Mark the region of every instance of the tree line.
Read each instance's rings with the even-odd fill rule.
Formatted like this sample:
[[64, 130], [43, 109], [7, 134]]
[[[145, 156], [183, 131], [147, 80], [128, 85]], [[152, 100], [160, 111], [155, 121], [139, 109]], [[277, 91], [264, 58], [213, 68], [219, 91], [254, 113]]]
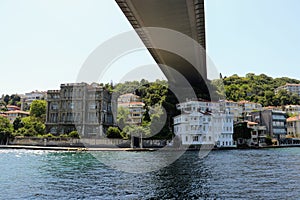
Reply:
[[246, 77], [239, 76], [235, 74], [231, 76], [223, 78], [224, 90], [227, 100], [237, 101], [246, 100], [262, 104], [264, 106], [278, 106], [289, 105], [294, 104], [292, 105], [300, 104], [300, 99], [298, 95], [289, 92], [285, 90], [281, 90], [275, 95], [275, 89], [286, 84], [286, 83], [299, 84], [300, 80], [298, 80], [286, 77], [277, 78], [273, 78], [264, 74], [256, 75], [253, 73], [249, 73], [244, 76]]

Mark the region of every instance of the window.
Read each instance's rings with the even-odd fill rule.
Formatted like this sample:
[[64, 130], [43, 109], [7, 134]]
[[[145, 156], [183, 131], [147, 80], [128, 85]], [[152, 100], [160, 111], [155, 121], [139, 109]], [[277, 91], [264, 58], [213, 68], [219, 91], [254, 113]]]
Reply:
[[199, 141], [199, 140], [198, 136], [193, 136], [193, 141]]
[[68, 109], [74, 109], [74, 103], [72, 102], [73, 103], [69, 103], [68, 107], [70, 108]]

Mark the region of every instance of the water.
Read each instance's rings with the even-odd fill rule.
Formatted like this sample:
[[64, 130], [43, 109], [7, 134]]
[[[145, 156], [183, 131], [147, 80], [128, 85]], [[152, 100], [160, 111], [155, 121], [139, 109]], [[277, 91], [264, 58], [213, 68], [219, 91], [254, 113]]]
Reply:
[[[87, 152], [63, 152], [16, 150], [0, 150], [0, 199], [299, 199], [300, 193], [300, 148], [287, 148], [285, 149], [244, 150], [213, 151], [207, 157], [200, 159], [197, 152], [186, 152], [181, 158], [171, 165], [155, 172], [135, 174], [118, 171], [104, 165]], [[97, 154], [108, 156], [121, 156], [125, 158], [129, 156], [147, 156], [152, 152], [98, 152]], [[131, 161], [127, 167], [135, 167]]]

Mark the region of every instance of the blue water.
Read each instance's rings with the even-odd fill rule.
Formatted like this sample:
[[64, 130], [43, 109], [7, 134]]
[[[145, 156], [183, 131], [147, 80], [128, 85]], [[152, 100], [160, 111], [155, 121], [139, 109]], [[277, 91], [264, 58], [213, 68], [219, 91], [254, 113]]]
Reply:
[[[244, 150], [212, 151], [206, 158], [199, 158], [197, 152], [187, 152], [176, 162], [160, 170], [146, 173], [128, 173], [115, 170], [101, 163], [88, 152], [62, 152], [19, 150], [0, 150], [0, 199], [300, 199], [300, 148], [287, 148], [285, 149]], [[100, 155], [124, 157], [137, 156], [137, 163], [139, 157], [150, 155], [152, 152], [96, 152]], [[128, 162], [128, 167], [133, 167], [132, 162]]]

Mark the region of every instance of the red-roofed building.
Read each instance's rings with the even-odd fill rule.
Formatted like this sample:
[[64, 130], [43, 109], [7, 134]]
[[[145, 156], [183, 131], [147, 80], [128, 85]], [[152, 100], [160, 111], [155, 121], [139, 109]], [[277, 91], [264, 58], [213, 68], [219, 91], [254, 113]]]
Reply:
[[129, 110], [128, 123], [131, 124], [139, 125], [142, 123], [143, 113], [145, 112], [144, 108], [145, 104], [144, 103], [139, 101], [140, 99], [140, 97], [136, 95], [132, 94], [123, 94], [125, 95], [121, 95], [118, 99], [118, 107], [128, 108]]
[[287, 136], [289, 136], [295, 138], [300, 138], [300, 115], [296, 115], [298, 116], [291, 117], [287, 119]]
[[6, 114], [8, 119], [9, 119], [10, 123], [13, 123], [16, 118], [19, 117], [21, 118], [29, 116], [29, 112], [22, 111], [18, 110], [13, 110], [5, 112], [5, 116]]
[[7, 118], [7, 115], [6, 115], [2, 113], [0, 113], [0, 116], [3, 117]]
[[11, 111], [20, 110], [20, 107], [12, 105], [7, 105], [6, 107], [8, 111]]

